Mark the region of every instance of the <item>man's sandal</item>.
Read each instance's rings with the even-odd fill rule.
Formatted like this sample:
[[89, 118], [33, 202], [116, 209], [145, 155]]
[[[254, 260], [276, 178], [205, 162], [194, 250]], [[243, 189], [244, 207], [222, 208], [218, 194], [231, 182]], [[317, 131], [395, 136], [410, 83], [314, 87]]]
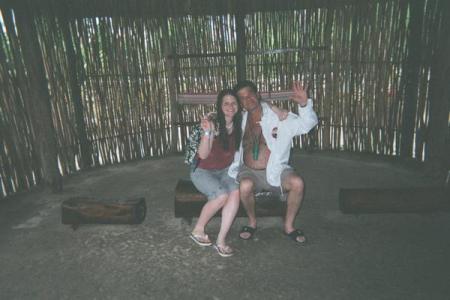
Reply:
[[[243, 226], [239, 234], [239, 237], [244, 240], [248, 240], [252, 239], [257, 229], [253, 227], [249, 226]], [[250, 235], [246, 238], [242, 237], [243, 232], [244, 233], [248, 233]]]
[[201, 246], [211, 246], [212, 244], [212, 243], [209, 239], [208, 235], [206, 234], [201, 235], [192, 233], [191, 232], [190, 237], [196, 244], [197, 244]]
[[[289, 238], [295, 242], [301, 245], [305, 245], [307, 240], [302, 230], [298, 229], [295, 229], [289, 233], [285, 233], [287, 236]], [[304, 238], [303, 241], [299, 241], [298, 239], [299, 237], [303, 237]]]
[[213, 246], [216, 251], [217, 251], [220, 256], [225, 257], [229, 257], [233, 255], [234, 253], [233, 249], [231, 247], [224, 245], [220, 245], [216, 244]]

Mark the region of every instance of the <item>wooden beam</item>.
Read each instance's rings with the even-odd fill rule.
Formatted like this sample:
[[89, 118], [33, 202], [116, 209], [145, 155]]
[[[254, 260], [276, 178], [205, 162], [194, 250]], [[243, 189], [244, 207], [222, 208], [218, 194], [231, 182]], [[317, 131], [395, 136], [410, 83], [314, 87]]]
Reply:
[[[178, 94], [176, 98], [179, 104], [202, 104], [211, 105], [215, 103], [217, 98], [217, 94]], [[278, 92], [264, 92], [260, 93], [261, 97], [263, 101], [285, 101], [290, 99], [293, 95], [293, 91], [280, 91]]]
[[407, 45], [408, 50], [404, 70], [402, 81], [402, 85], [404, 89], [404, 102], [402, 119], [400, 155], [404, 157], [412, 157], [413, 147], [413, 143], [416, 121], [417, 105], [418, 93], [419, 73], [422, 62], [421, 52], [422, 44], [422, 29], [424, 10], [424, 0], [418, 0], [416, 1], [410, 1], [411, 14], [409, 22]]
[[449, 55], [450, 51], [450, 2], [444, 0], [440, 0], [439, 6], [441, 14], [440, 34], [437, 40], [437, 46], [432, 59], [429, 98], [430, 102], [430, 106], [428, 136], [428, 152], [427, 157], [431, 163], [438, 166], [438, 171], [444, 180], [450, 169], [450, 139], [448, 122], [450, 107], [450, 87], [449, 83], [450, 73], [450, 59]]
[[[28, 6], [37, 13], [41, 14], [52, 13], [55, 6], [64, 6], [70, 15], [75, 18], [98, 17], [112, 17], [116, 16], [135, 17], [176, 17], [189, 15], [193, 16], [206, 15], [218, 15], [235, 14], [244, 10], [249, 13], [259, 12], [282, 11], [289, 11], [303, 9], [311, 9], [337, 7], [342, 7], [357, 4], [362, 0], [248, 0], [244, 1], [240, 0], [192, 0], [188, 1], [172, 0], [136, 0], [124, 2], [123, 0], [42, 0], [38, 1], [32, 0], [2, 0], [0, 3], [0, 8], [10, 8], [14, 9], [21, 6]], [[389, 1], [387, 0], [366, 0], [365, 2], [373, 3]]]
[[162, 29], [163, 27], [163, 49], [165, 57], [169, 90], [170, 103], [171, 131], [171, 147], [170, 152], [174, 153], [178, 152], [177, 148], [178, 136], [178, 126], [175, 125], [179, 123], [178, 111], [179, 112], [177, 100], [177, 80], [178, 74], [177, 70], [178, 60], [176, 59], [175, 52], [170, 42], [169, 30], [168, 25], [168, 19], [164, 17]]
[[57, 157], [57, 147], [56, 134], [52, 119], [51, 101], [48, 89], [48, 83], [46, 78], [43, 60], [32, 13], [26, 8], [20, 10], [16, 10], [16, 24], [18, 32], [18, 36], [22, 47], [24, 63], [27, 70], [27, 74], [30, 92], [30, 98], [23, 100], [28, 102], [28, 107], [31, 108], [30, 114], [35, 134], [35, 145], [44, 183], [51, 186], [54, 191], [62, 191], [62, 178], [58, 168]]
[[77, 134], [79, 140], [81, 152], [81, 157], [80, 164], [82, 169], [89, 167], [93, 164], [92, 159], [92, 146], [88, 139], [84, 118], [84, 112], [81, 93], [81, 82], [79, 79], [77, 68], [77, 63], [78, 59], [75, 50], [70, 31], [70, 18], [64, 17], [59, 19], [61, 24], [67, 51], [66, 52], [68, 64], [68, 70], [70, 89], [70, 95], [74, 106]]
[[389, 189], [371, 188], [363, 189], [341, 189], [339, 193], [339, 204], [340, 210], [344, 213], [351, 213], [355, 214], [362, 213], [417, 213], [437, 211], [450, 211], [450, 189], [443, 187], [425, 187], [421, 188], [407, 188]]
[[237, 46], [236, 53], [236, 68], [237, 80], [238, 82], [246, 79], [246, 44], [245, 21], [245, 13], [240, 13], [236, 15], [236, 48]]

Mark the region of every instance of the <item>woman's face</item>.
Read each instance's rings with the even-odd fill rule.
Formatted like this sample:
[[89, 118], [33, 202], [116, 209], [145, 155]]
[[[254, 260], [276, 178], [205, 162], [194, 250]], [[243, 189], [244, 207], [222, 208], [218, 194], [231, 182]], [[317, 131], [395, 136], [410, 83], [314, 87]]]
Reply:
[[225, 95], [223, 98], [221, 107], [225, 117], [231, 118], [237, 113], [238, 109], [238, 105], [237, 100], [234, 96], [230, 95]]

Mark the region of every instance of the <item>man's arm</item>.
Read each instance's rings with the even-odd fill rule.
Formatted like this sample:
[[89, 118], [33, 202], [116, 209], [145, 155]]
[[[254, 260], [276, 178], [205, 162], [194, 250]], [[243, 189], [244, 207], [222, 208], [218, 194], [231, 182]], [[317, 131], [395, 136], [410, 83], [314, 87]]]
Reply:
[[318, 119], [316, 114], [313, 108], [313, 103], [312, 99], [309, 99], [307, 93], [307, 87], [302, 86], [299, 82], [294, 82], [293, 87], [293, 95], [290, 99], [299, 104], [298, 115], [291, 113], [289, 118], [285, 120], [293, 136], [296, 135], [306, 134], [307, 133], [318, 124]]
[[264, 101], [277, 116], [280, 121], [281, 121], [285, 120], [288, 116], [288, 111], [284, 109], [282, 109], [276, 106], [269, 102], [265, 101]]

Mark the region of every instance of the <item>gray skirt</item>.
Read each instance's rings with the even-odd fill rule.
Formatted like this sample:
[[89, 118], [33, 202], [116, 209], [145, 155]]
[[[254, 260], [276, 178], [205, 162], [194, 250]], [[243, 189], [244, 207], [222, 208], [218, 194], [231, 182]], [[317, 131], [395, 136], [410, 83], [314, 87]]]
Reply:
[[225, 194], [229, 194], [233, 191], [237, 190], [239, 187], [235, 180], [228, 175], [228, 168], [215, 170], [208, 170], [197, 167], [194, 171], [191, 171], [190, 176], [193, 183], [196, 188], [202, 193], [207, 196], [208, 200], [213, 200], [220, 196]]

